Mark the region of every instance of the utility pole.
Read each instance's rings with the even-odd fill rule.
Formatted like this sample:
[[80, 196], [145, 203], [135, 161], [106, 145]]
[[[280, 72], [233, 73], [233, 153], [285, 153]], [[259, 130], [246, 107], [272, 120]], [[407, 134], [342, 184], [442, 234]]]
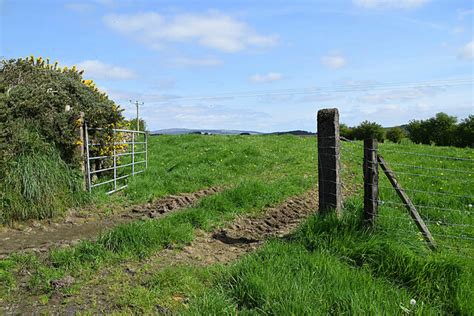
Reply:
[[136, 115], [137, 131], [141, 130], [139, 128], [139, 107], [140, 105], [144, 105], [144, 102], [135, 101], [135, 103], [132, 102], [132, 100], [128, 100], [131, 101], [129, 102], [136, 105]]

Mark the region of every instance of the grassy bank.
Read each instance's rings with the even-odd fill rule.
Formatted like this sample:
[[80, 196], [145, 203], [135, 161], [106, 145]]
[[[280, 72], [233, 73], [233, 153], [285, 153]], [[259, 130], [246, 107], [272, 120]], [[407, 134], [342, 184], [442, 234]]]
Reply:
[[315, 172], [317, 165], [316, 139], [288, 136], [227, 136], [211, 135], [207, 136], [193, 135], [183, 135], [177, 136], [162, 135], [149, 137], [148, 153], [148, 167], [147, 171], [129, 179], [127, 189], [108, 196], [103, 193], [112, 188], [105, 186], [93, 189], [92, 201], [96, 206], [98, 212], [108, 212], [119, 206], [152, 202], [165, 196], [169, 195], [196, 191], [213, 186], [231, 186], [239, 183], [244, 180], [275, 180], [285, 175], [300, 175], [317, 181]]
[[8, 224], [12, 221], [52, 218], [62, 215], [69, 208], [79, 207], [87, 205], [91, 208], [95, 205], [97, 211], [102, 213], [112, 211], [117, 207], [153, 201], [167, 195], [194, 191], [216, 185], [233, 185], [248, 179], [261, 179], [274, 180], [285, 174], [294, 174], [300, 171], [315, 179], [315, 175], [311, 172], [315, 167], [316, 155], [316, 138], [301, 138], [284, 136], [274, 137], [221, 136], [215, 135], [205, 137], [197, 135], [169, 136], [149, 136], [149, 164], [146, 172], [130, 179], [128, 189], [109, 196], [103, 194], [112, 188], [106, 186], [95, 188], [91, 197], [82, 193], [82, 176], [63, 163], [56, 152], [52, 151], [29, 153], [18, 157], [12, 164], [7, 178], [1, 184], [1, 196], [0, 223]]
[[[474, 225], [471, 206], [474, 189], [473, 150], [413, 145], [396, 145], [390, 144], [380, 144], [380, 152], [392, 167], [431, 230], [438, 245], [438, 251], [431, 253], [385, 177], [381, 173], [380, 192], [381, 205], [379, 217], [374, 229], [366, 229], [360, 222], [363, 206], [362, 191], [358, 191], [345, 202], [344, 215], [342, 219], [314, 216], [288, 241], [272, 241], [266, 247], [218, 273], [218, 277], [209, 278], [207, 282], [211, 284], [206, 290], [194, 291], [191, 306], [182, 310], [183, 313], [242, 314], [304, 314], [308, 315], [340, 313], [357, 314], [459, 314], [468, 315], [474, 313], [474, 298], [472, 293], [474, 265], [472, 260], [474, 233]], [[353, 172], [360, 181], [362, 177], [360, 165], [362, 150], [361, 143], [343, 144], [342, 155], [346, 171]]]
[[[321, 315], [334, 313], [365, 314], [400, 314], [407, 310], [417, 314], [471, 314], [474, 309], [471, 290], [472, 282], [472, 263], [464, 262], [442, 254], [431, 254], [423, 250], [423, 245], [416, 249], [407, 248], [405, 243], [413, 241], [408, 236], [403, 239], [387, 235], [383, 232], [369, 232], [358, 229], [359, 218], [358, 209], [351, 206], [346, 209], [348, 213], [342, 221], [332, 218], [320, 218], [316, 216], [309, 220], [290, 241], [273, 241], [260, 251], [221, 271], [207, 291], [199, 291], [193, 299], [190, 309], [182, 310], [187, 313], [220, 314], [227, 312], [249, 314], [286, 314]], [[413, 299], [417, 302], [413, 305], [409, 303]]]
[[[166, 194], [190, 191], [213, 185], [231, 185], [221, 193], [204, 199], [194, 207], [158, 220], [136, 222], [118, 227], [103, 235], [95, 242], [84, 242], [72, 248], [53, 251], [45, 256], [13, 256], [0, 262], [1, 297], [5, 302], [22, 301], [25, 305], [42, 300], [46, 303], [55, 291], [50, 282], [70, 275], [75, 278], [74, 286], [58, 289], [61, 293], [69, 295], [77, 302], [81, 302], [81, 286], [94, 279], [98, 270], [104, 269], [112, 271], [111, 276], [100, 280], [117, 295], [109, 298], [113, 309], [124, 312], [151, 313], [166, 309], [185, 314], [304, 314], [309, 315], [334, 313], [367, 314], [472, 314], [474, 310], [472, 292], [474, 266], [471, 259], [473, 230], [471, 200], [465, 197], [474, 193], [469, 171], [463, 174], [464, 185], [459, 185], [460, 176], [439, 174], [445, 169], [471, 171], [472, 150], [450, 149], [426, 146], [383, 144], [380, 151], [399, 176], [400, 182], [406, 189], [416, 189], [410, 195], [419, 208], [439, 246], [436, 253], [428, 249], [405, 210], [394, 203], [398, 201], [390, 190], [381, 188], [382, 203], [376, 227], [369, 230], [360, 225], [362, 206], [362, 190], [355, 190], [345, 202], [343, 219], [313, 216], [290, 238], [270, 241], [259, 250], [228, 266], [168, 266], [150, 275], [146, 273], [135, 276], [138, 282], [128, 283], [130, 277], [124, 270], [124, 263], [140, 265], [143, 259], [170, 245], [178, 248], [193, 239], [196, 229], [211, 230], [240, 214], [259, 212], [267, 206], [278, 204], [289, 196], [299, 194], [315, 185], [315, 139], [292, 137], [244, 137], [160, 136], [151, 142], [154, 157], [146, 174], [135, 178], [128, 189], [116, 197], [98, 197], [103, 200], [133, 203], [152, 200]], [[345, 184], [361, 180], [361, 143], [343, 143], [342, 160]], [[423, 166], [430, 169], [412, 172], [394, 163]], [[444, 155], [465, 158], [465, 160], [441, 159], [426, 155]], [[450, 192], [449, 196], [417, 191]], [[381, 187], [389, 185], [381, 174]], [[27, 288], [20, 286], [26, 280]]]
[[[152, 138], [150, 152], [150, 162], [149, 171], [142, 176], [136, 176], [128, 189], [116, 196], [95, 195], [96, 203], [104, 203], [108, 201], [115, 203], [135, 203], [152, 200], [166, 194], [192, 191], [213, 185], [231, 185], [220, 194], [203, 199], [197, 206], [156, 221], [140, 221], [119, 226], [98, 238], [96, 242], [83, 242], [71, 248], [53, 251], [45, 256], [13, 256], [1, 261], [0, 270], [1, 297], [8, 298], [13, 300], [25, 290], [29, 292], [33, 301], [40, 296], [47, 298], [53, 291], [52, 281], [71, 275], [78, 279], [90, 277], [90, 272], [102, 266], [112, 265], [131, 258], [144, 258], [159, 250], [170, 246], [179, 247], [191, 240], [195, 229], [211, 229], [233, 218], [239, 214], [258, 212], [268, 206], [281, 203], [286, 197], [303, 193], [314, 184], [314, 176], [309, 176], [314, 166], [310, 153], [314, 151], [314, 140], [301, 139], [294, 137], [256, 138], [251, 140], [256, 148], [251, 157], [246, 138], [214, 137], [210, 139], [197, 136]], [[24, 271], [27, 271], [27, 287], [20, 288], [18, 278], [25, 282]], [[236, 152], [243, 159], [237, 159], [228, 152]], [[298, 154], [291, 157], [291, 150], [297, 150]], [[183, 155], [177, 156], [181, 149]], [[204, 156], [197, 161], [195, 157]]]

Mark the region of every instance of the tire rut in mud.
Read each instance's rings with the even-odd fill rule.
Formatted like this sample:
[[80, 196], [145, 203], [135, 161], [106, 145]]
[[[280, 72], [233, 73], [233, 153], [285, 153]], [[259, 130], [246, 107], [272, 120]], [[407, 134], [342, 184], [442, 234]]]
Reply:
[[163, 260], [172, 264], [182, 263], [189, 264], [202, 264], [206, 265], [210, 264], [231, 262], [244, 254], [255, 250], [266, 240], [270, 238], [278, 238], [283, 237], [291, 233], [304, 220], [310, 215], [317, 211], [317, 191], [311, 190], [300, 196], [289, 198], [283, 203], [275, 207], [268, 208], [262, 213], [257, 215], [245, 216], [239, 217], [226, 227], [210, 233], [200, 231], [193, 242], [181, 251], [166, 250], [156, 257], [156, 259]]
[[[126, 280], [122, 280], [129, 289], [144, 283], [156, 273], [170, 266], [184, 265], [195, 266], [206, 266], [214, 264], [228, 264], [251, 252], [256, 251], [268, 238], [278, 238], [286, 236], [292, 232], [309, 216], [317, 211], [318, 204], [317, 199], [317, 191], [311, 190], [300, 196], [290, 198], [278, 206], [268, 208], [259, 214], [240, 216], [231, 223], [223, 228], [212, 232], [197, 230], [195, 238], [192, 243], [181, 249], [165, 249], [145, 260], [135, 263], [125, 263], [121, 270], [126, 271], [131, 270], [136, 273], [128, 274]], [[98, 310], [110, 312], [114, 309], [114, 298], [121, 294], [110, 292], [110, 286], [106, 290], [99, 284], [90, 284], [89, 288], [92, 295], [86, 300], [91, 304], [101, 303], [97, 305]], [[72, 303], [73, 310], [83, 310], [81, 304]], [[104, 276], [108, 274], [113, 272], [108, 271]]]
[[[94, 306], [93, 311], [103, 313], [113, 312], [116, 307], [114, 298], [119, 297], [124, 287], [129, 288], [142, 285], [148, 279], [152, 278], [155, 273], [171, 266], [181, 265], [204, 266], [215, 264], [226, 264], [234, 261], [246, 254], [256, 250], [269, 238], [278, 238], [290, 234], [303, 221], [317, 210], [317, 191], [311, 190], [300, 196], [290, 198], [278, 206], [268, 208], [261, 214], [240, 216], [224, 228], [211, 232], [197, 230], [195, 238], [192, 243], [181, 249], [165, 249], [144, 260], [133, 262], [125, 262], [119, 266], [111, 267], [97, 273], [102, 276], [88, 284], [84, 284], [81, 292], [85, 296], [78, 297], [66, 303], [60, 293], [45, 306], [30, 306], [29, 310], [64, 313], [89, 312], [90, 306]], [[116, 288], [105, 283], [110, 277], [112, 281], [117, 269], [125, 272], [126, 278], [121, 280], [122, 286]], [[149, 212], [158, 212], [156, 207], [144, 206], [134, 212], [149, 216]], [[164, 212], [172, 208], [168, 202], [177, 201], [176, 197], [169, 197], [170, 200], [164, 199], [160, 205]], [[185, 198], [180, 203], [192, 203]]]
[[143, 219], [156, 218], [181, 209], [191, 206], [196, 203], [202, 198], [219, 192], [221, 189], [214, 187], [191, 193], [186, 193], [166, 197], [155, 202], [130, 207], [114, 215], [101, 218], [99, 214], [94, 214], [90, 217], [86, 217], [74, 215], [68, 216], [63, 222], [57, 223], [46, 222], [38, 223], [33, 227], [27, 227], [23, 230], [7, 229], [0, 233], [0, 259], [5, 257], [12, 253], [33, 252], [45, 252], [54, 247], [60, 247], [73, 245], [84, 239], [94, 239], [102, 232], [119, 224], [130, 222], [136, 220]]

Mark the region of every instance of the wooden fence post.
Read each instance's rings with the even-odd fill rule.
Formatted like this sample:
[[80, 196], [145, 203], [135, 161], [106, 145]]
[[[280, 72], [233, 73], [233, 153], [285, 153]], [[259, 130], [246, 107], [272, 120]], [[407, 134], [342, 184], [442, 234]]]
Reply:
[[377, 158], [385, 174], [396, 191], [398, 195], [405, 205], [416, 225], [422, 234], [424, 238], [431, 250], [436, 250], [436, 244], [428, 228], [419, 214], [414, 205], [397, 180], [393, 172], [383, 158], [378, 154]]
[[326, 213], [331, 210], [335, 211], [337, 215], [340, 215], [342, 202], [341, 191], [340, 173], [339, 120], [339, 114], [337, 108], [331, 109], [323, 109], [318, 111], [317, 118], [318, 157], [318, 180], [319, 202], [319, 210], [321, 214]]
[[377, 140], [373, 138], [371, 139], [364, 139], [364, 159], [363, 163], [364, 185], [364, 220], [368, 225], [373, 225], [378, 211], [378, 173], [377, 150]]

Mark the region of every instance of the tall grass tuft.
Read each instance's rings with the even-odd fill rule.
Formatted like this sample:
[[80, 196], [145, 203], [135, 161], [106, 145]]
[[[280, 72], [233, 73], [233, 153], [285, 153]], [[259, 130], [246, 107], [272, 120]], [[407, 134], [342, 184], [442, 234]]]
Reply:
[[82, 191], [82, 180], [80, 174], [67, 165], [60, 157], [58, 151], [52, 148], [48, 148], [37, 152], [28, 152], [22, 153], [16, 157], [14, 161], [9, 164], [6, 176], [0, 187], [2, 193], [1, 198], [0, 223], [8, 223], [17, 220], [39, 219], [50, 218], [65, 211], [66, 208], [77, 205], [84, 201], [87, 197]]

